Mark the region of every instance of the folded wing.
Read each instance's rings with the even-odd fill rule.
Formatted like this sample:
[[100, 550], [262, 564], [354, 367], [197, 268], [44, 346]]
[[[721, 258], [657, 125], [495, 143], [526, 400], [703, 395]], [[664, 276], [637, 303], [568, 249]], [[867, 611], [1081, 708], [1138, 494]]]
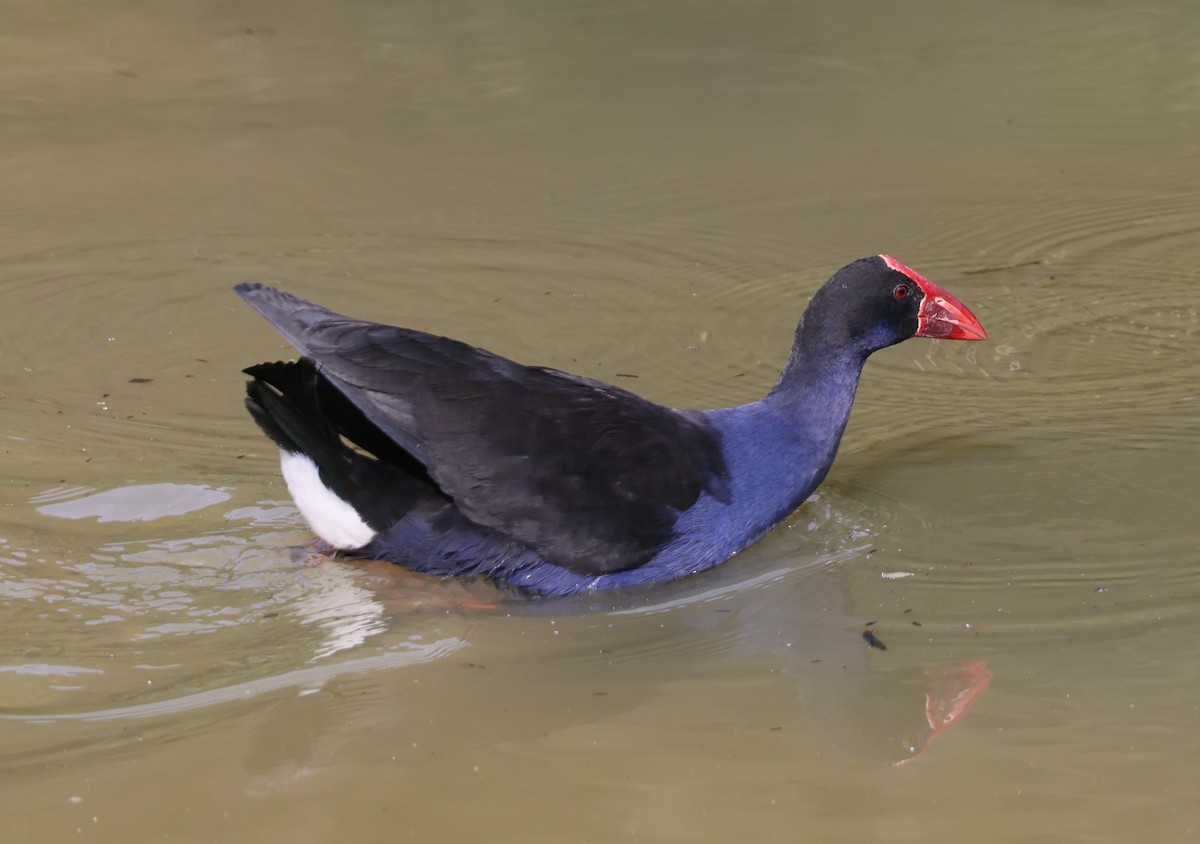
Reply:
[[706, 493], [726, 501], [729, 489], [718, 436], [701, 415], [660, 406], [618, 388], [549, 368], [529, 367], [445, 337], [343, 317], [306, 301], [262, 285], [238, 285], [237, 292], [276, 327], [383, 435], [425, 466], [431, 478], [469, 520], [516, 538], [548, 561], [580, 573], [599, 574], [631, 568], [646, 562], [671, 536], [676, 517]]

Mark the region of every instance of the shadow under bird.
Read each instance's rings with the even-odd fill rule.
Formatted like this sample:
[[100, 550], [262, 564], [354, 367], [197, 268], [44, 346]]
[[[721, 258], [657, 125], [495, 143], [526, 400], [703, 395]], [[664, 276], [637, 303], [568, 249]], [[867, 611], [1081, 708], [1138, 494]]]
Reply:
[[658, 405], [616, 386], [549, 368], [527, 366], [459, 341], [423, 332], [354, 319], [262, 284], [240, 284], [234, 289], [301, 353], [300, 360], [249, 366], [246, 405], [260, 427], [280, 449], [282, 473], [295, 504], [318, 537], [336, 549], [439, 576], [486, 576], [534, 594], [553, 595], [671, 580], [721, 563], [754, 543], [798, 507], [826, 476], [846, 426], [863, 365], [870, 353], [913, 337], [986, 340], [984, 328], [966, 306], [934, 283], [886, 254], [857, 260], [838, 271], [815, 293], [797, 328], [790, 356], [777, 383], [764, 398], [743, 406], [691, 411]]

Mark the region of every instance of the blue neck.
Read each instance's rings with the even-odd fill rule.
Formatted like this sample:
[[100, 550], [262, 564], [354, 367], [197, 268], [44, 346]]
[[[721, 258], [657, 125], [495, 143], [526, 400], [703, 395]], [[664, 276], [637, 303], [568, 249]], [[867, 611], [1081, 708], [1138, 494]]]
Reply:
[[799, 341], [778, 383], [764, 399], [738, 407], [699, 411], [719, 432], [731, 484], [728, 503], [705, 496], [677, 520], [674, 540], [646, 565], [630, 571], [602, 576], [595, 585], [620, 585], [660, 580], [710, 568], [749, 546], [794, 511], [822, 481], [831, 466], [846, 425], [866, 354], [809, 356]]
[[801, 504], [822, 481], [833, 462], [849, 416], [862, 369], [863, 359], [823, 360], [819, 366], [793, 366], [794, 358], [772, 391], [761, 401], [739, 407], [707, 412], [710, 419], [722, 434], [724, 451], [733, 483], [733, 509], [758, 513], [768, 529]]

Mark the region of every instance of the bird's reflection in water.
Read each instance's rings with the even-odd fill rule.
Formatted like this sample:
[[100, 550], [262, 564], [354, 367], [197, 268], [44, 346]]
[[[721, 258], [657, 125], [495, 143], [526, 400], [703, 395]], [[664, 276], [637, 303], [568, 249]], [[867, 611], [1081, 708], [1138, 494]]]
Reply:
[[[655, 675], [660, 682], [683, 677], [696, 660], [756, 660], [767, 657], [794, 682], [804, 712], [818, 725], [838, 752], [853, 757], [901, 766], [923, 757], [932, 743], [958, 723], [988, 687], [993, 674], [982, 659], [914, 667], [912, 656], [896, 646], [883, 650], [864, 642], [864, 630], [878, 630], [877, 640], [883, 642], [885, 632], [846, 611], [845, 585], [836, 568], [800, 572], [785, 567], [746, 575], [729, 566], [721, 575], [676, 583], [622, 596], [614, 603], [611, 595], [530, 601], [480, 580], [436, 579], [413, 573], [388, 563], [358, 562], [355, 567], [374, 582], [376, 598], [384, 603], [394, 624], [409, 613], [491, 614], [564, 617], [576, 614], [605, 619], [584, 647], [603, 652], [612, 639], [627, 647], [631, 636], [646, 637], [647, 626], [620, 631], [620, 626], [654, 619], [652, 636], [663, 641], [688, 643], [690, 655], [648, 647], [641, 658], [657, 660]], [[538, 657], [550, 662], [563, 656], [552, 651]]]

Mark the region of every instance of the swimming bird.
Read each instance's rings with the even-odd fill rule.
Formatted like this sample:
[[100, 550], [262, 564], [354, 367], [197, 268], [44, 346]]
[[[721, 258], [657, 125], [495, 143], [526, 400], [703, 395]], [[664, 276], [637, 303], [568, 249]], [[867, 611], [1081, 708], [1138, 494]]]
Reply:
[[912, 337], [983, 341], [987, 333], [968, 308], [938, 285], [886, 254], [855, 261], [836, 272], [814, 295], [796, 329], [791, 352], [776, 385], [760, 401], [704, 411], [658, 405], [620, 387], [550, 368], [524, 365], [453, 339], [343, 316], [262, 283], [239, 284], [234, 290], [300, 352], [299, 360], [249, 366], [246, 405], [257, 424], [279, 448], [282, 474], [295, 504], [316, 535], [334, 549], [439, 576], [485, 576], [528, 593], [547, 596], [670, 580], [713, 567], [747, 548], [800, 506], [826, 476], [841, 440], [864, 364], [870, 353]]

